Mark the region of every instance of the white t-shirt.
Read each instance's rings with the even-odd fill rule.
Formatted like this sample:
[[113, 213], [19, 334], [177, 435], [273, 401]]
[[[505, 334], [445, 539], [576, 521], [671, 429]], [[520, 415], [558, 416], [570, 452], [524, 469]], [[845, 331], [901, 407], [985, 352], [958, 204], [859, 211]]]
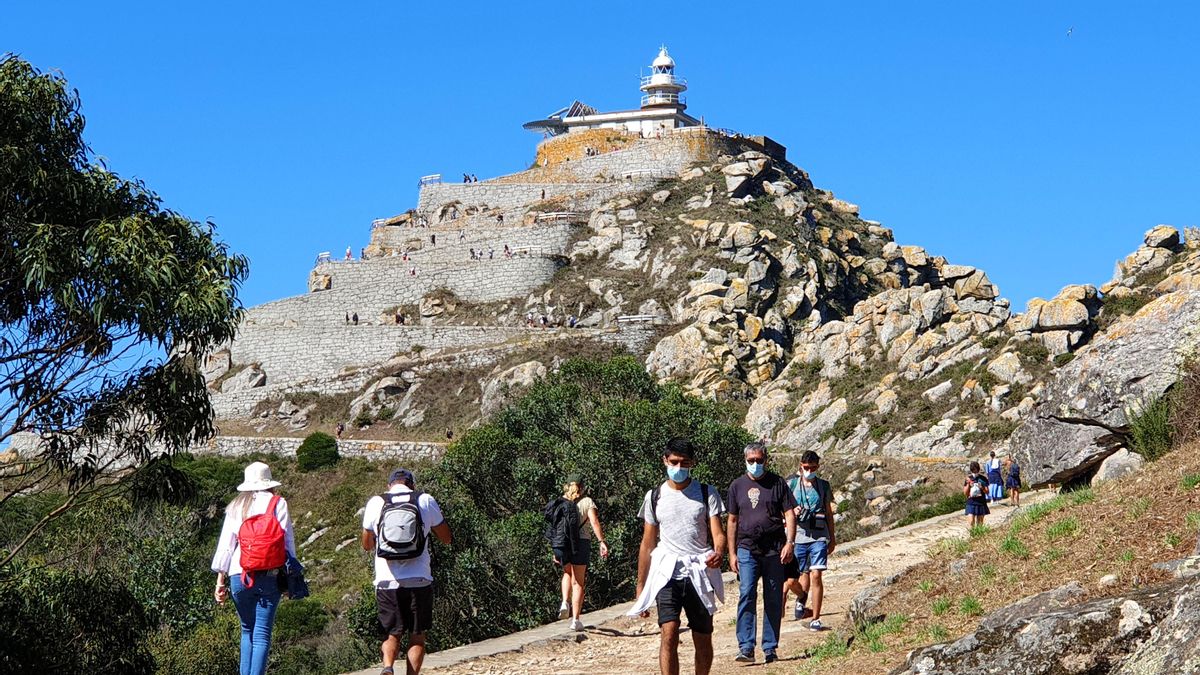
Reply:
[[[418, 506], [422, 518], [426, 540], [425, 550], [416, 559], [400, 561], [383, 559], [375, 555], [374, 562], [375, 577], [374, 582], [377, 588], [418, 587], [427, 585], [432, 582], [430, 558], [430, 537], [431, 529], [441, 524], [445, 519], [434, 497], [422, 492], [418, 499]], [[375, 533], [380, 515], [384, 505], [384, 498], [378, 495], [371, 498], [366, 504], [363, 517], [363, 529]], [[399, 494], [413, 491], [402, 483], [389, 488], [389, 493]]]
[[[235, 511], [226, 510], [222, 530], [217, 542], [217, 546], [211, 565], [211, 570], [231, 575], [239, 575], [243, 572], [240, 562], [240, 547], [238, 543], [238, 533], [244, 520], [240, 508]], [[296, 558], [293, 523], [290, 518], [287, 501], [281, 497], [276, 504], [275, 514], [284, 530], [286, 551]], [[270, 491], [258, 491], [253, 494], [253, 499], [247, 511], [246, 518], [265, 513], [273, 495]]]
[[[651, 511], [651, 491], [647, 492], [638, 516], [646, 522], [659, 527], [659, 540], [658, 545], [679, 556], [704, 555], [713, 548], [709, 526], [709, 517], [722, 515], [726, 510], [718, 490], [712, 486], [708, 487], [708, 504], [703, 506], [701, 484], [694, 479], [682, 490], [676, 490], [665, 483], [659, 487], [660, 494], [656, 509], [657, 519]], [[675, 577], [681, 572], [677, 568]]]

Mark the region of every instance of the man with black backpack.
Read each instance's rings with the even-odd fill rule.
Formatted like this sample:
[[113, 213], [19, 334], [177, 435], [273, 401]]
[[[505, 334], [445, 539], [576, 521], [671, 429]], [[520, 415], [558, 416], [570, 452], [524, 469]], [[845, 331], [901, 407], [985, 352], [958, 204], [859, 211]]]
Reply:
[[408, 675], [417, 675], [420, 671], [425, 653], [426, 632], [431, 628], [433, 612], [432, 578], [428, 538], [432, 532], [444, 544], [451, 544], [451, 532], [436, 501], [432, 496], [415, 490], [413, 472], [398, 468], [390, 474], [388, 492], [372, 497], [364, 509], [362, 541], [363, 549], [374, 553], [375, 582], [379, 621], [388, 635], [382, 645], [383, 669], [381, 675], [391, 675], [400, 650], [402, 636], [410, 634], [406, 658]]

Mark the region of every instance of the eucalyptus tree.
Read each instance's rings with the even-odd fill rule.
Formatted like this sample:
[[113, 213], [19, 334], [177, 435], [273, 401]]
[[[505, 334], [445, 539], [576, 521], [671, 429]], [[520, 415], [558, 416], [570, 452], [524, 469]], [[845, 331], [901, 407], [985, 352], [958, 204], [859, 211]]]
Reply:
[[[105, 167], [85, 142], [79, 94], [58, 74], [42, 72], [17, 56], [0, 56], [0, 448], [22, 432], [38, 436], [37, 451], [0, 465], [0, 517], [21, 527], [6, 527], [0, 543], [0, 567], [11, 561], [50, 520], [129, 486], [146, 467], [164, 471], [158, 459], [213, 435], [212, 412], [202, 372], [204, 354], [233, 336], [243, 312], [237, 293], [247, 274], [248, 262], [216, 238], [212, 222], [198, 223], [165, 207], [158, 196], [139, 180], [125, 179]], [[53, 504], [31, 515], [20, 504]], [[29, 499], [43, 493], [55, 495], [51, 500]]]

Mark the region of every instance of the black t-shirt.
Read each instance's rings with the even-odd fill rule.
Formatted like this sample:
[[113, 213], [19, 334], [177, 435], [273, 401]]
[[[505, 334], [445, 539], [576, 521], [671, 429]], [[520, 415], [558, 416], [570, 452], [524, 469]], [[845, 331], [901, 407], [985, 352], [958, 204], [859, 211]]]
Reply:
[[727, 507], [730, 514], [738, 517], [736, 537], [736, 546], [758, 555], [778, 554], [786, 540], [784, 512], [797, 506], [794, 497], [783, 479], [776, 474], [768, 471], [756, 481], [746, 474], [734, 480], [729, 489]]

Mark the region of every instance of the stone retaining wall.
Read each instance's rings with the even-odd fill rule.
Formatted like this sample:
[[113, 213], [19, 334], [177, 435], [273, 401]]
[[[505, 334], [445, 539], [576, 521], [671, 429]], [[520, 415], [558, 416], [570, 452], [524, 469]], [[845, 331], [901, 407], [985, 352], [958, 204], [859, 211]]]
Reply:
[[592, 210], [603, 202], [622, 195], [644, 191], [653, 187], [658, 180], [650, 177], [639, 177], [631, 180], [605, 181], [598, 182], [594, 180], [575, 183], [552, 182], [540, 183], [496, 182], [487, 181], [478, 183], [446, 183], [426, 185], [421, 188], [417, 209], [427, 215], [431, 222], [437, 222], [433, 215], [440, 206], [458, 201], [465, 207], [475, 207], [483, 209], [514, 210], [544, 199], [565, 198], [570, 201], [569, 210]]
[[[439, 459], [445, 451], [445, 444], [425, 442], [352, 440], [338, 440], [338, 453], [344, 457], [360, 457], [371, 460], [385, 460], [406, 461]], [[189, 448], [190, 453], [200, 455], [206, 454], [236, 457], [257, 453], [265, 453], [294, 458], [297, 449], [303, 441], [303, 437], [257, 437], [217, 436], [206, 443]], [[25, 458], [37, 455], [41, 449], [41, 440], [38, 435], [29, 433], [13, 434], [10, 450]]]
[[[419, 460], [438, 460], [444, 452], [446, 445], [439, 443], [393, 441], [349, 440], [338, 440], [338, 453], [344, 457], [359, 457], [371, 460], [394, 460], [400, 462]], [[190, 449], [193, 454], [209, 454], [234, 457], [258, 453], [265, 453], [294, 458], [297, 449], [303, 441], [303, 437], [249, 437], [217, 436], [206, 444]]]
[[[512, 249], [527, 248], [560, 251], [565, 247], [579, 227], [586, 224], [586, 218], [580, 218], [578, 222], [554, 222], [532, 225], [497, 226], [493, 218], [472, 217], [463, 219], [462, 227], [456, 230], [452, 226], [454, 221], [441, 225], [436, 229], [390, 226], [372, 228], [369, 250], [379, 257], [364, 262], [369, 265], [391, 257], [389, 252], [408, 250], [411, 261], [418, 266], [430, 262], [452, 262], [465, 264], [470, 262], [470, 249], [483, 250], [494, 247], [498, 256], [506, 244]], [[333, 261], [316, 266], [318, 273], [335, 273], [347, 261]], [[431, 243], [431, 235], [436, 235], [437, 243]], [[460, 230], [464, 239], [458, 239]]]
[[[324, 263], [313, 271], [318, 274], [327, 269], [333, 279], [330, 289], [287, 298], [254, 307], [247, 312], [247, 322], [258, 323], [325, 325], [344, 322], [345, 313], [357, 313], [362, 321], [376, 321], [381, 313], [394, 306], [417, 304], [421, 298], [438, 289], [447, 289], [466, 302], [483, 303], [522, 297], [549, 282], [562, 263], [560, 257], [532, 255], [473, 263], [468, 259], [461, 263], [442, 263], [419, 265], [404, 262], [398, 257], [367, 261]], [[417, 266], [417, 276], [410, 276], [409, 269]]]
[[529, 330], [521, 328], [453, 326], [418, 327], [361, 325], [345, 326], [340, 319], [332, 326], [297, 326], [254, 324], [244, 324], [230, 348], [232, 363], [237, 364], [259, 363], [267, 376], [267, 385], [284, 384], [340, 371], [344, 368], [357, 368], [381, 363], [418, 345], [428, 349], [469, 348], [496, 344], [528, 334]]

